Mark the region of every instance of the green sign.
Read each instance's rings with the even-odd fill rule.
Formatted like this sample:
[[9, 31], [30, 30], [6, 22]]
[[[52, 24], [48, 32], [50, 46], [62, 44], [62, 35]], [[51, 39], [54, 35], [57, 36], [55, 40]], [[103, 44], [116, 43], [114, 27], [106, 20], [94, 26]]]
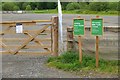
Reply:
[[97, 35], [95, 36], [99, 35], [102, 35], [103, 33], [103, 19], [92, 19], [91, 24], [91, 34], [93, 35]]
[[75, 19], [73, 20], [74, 30], [74, 35], [84, 35], [84, 19]]

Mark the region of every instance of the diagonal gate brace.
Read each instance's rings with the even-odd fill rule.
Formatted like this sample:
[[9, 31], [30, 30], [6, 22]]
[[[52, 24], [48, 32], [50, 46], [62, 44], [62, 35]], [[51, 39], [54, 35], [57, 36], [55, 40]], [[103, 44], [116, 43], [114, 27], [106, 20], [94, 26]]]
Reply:
[[30, 40], [33, 40], [35, 38], [46, 29], [52, 24], [50, 24], [45, 26], [41, 29], [40, 30], [39, 29], [33, 37], [29, 37], [29, 39], [27, 40], [20, 46], [13, 52], [14, 55], [18, 53], [19, 50], [23, 48], [30, 42], [32, 41]]

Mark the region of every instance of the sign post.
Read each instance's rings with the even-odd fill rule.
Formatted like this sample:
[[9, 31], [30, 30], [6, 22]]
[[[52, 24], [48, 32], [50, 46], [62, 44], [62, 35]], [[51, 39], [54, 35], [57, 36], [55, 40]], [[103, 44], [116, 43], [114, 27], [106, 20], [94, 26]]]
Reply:
[[81, 19], [80, 17], [73, 20], [74, 29], [73, 27], [74, 30], [73, 32], [74, 34], [74, 35], [78, 36], [78, 40], [79, 52], [79, 60], [81, 64], [82, 62], [82, 49], [81, 36], [84, 35], [85, 31], [85, 28], [84, 25], [85, 27], [84, 23], [84, 19]]
[[96, 36], [96, 67], [98, 67], [99, 63], [99, 38], [100, 37]]
[[99, 18], [99, 16], [95, 16], [97, 17], [93, 19], [91, 19], [91, 34], [95, 36], [96, 36], [96, 67], [100, 66], [99, 65], [99, 36], [102, 35], [103, 35], [103, 19]]
[[78, 36], [78, 40], [79, 52], [79, 60], [81, 64], [82, 62], [82, 45], [81, 40], [81, 36]]

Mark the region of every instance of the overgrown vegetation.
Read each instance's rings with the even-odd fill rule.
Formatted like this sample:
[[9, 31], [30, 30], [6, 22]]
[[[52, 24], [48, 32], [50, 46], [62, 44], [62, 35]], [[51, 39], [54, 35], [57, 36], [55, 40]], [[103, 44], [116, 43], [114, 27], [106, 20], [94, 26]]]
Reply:
[[61, 69], [67, 71], [77, 71], [82, 70], [87, 71], [85, 70], [89, 71], [87, 70], [94, 71], [108, 73], [118, 73], [118, 61], [109, 61], [101, 59], [100, 58], [99, 64], [99, 68], [96, 68], [95, 65], [95, 58], [90, 56], [85, 55], [83, 56], [82, 65], [79, 61], [78, 53], [72, 52], [67, 52], [63, 54], [58, 57], [50, 57], [47, 62], [47, 65], [51, 67], [55, 67], [59, 69]]
[[[86, 12], [86, 10], [93, 11], [120, 11], [120, 7], [119, 6], [120, 2], [61, 2], [62, 6], [62, 10], [79, 10], [77, 9], [81, 10], [85, 10]], [[0, 5], [2, 5], [2, 11], [3, 10], [7, 11], [11, 10], [9, 11], [20, 10], [26, 10], [28, 7], [29, 5], [29, 9], [32, 10], [36, 10], [51, 9], [57, 9], [57, 2], [2, 2], [2, 4], [1, 3]]]
[[[120, 2], [61, 2], [62, 8], [63, 13], [66, 14], [92, 14], [107, 15], [118, 15], [118, 14], [120, 10], [120, 5], [119, 7]], [[33, 13], [55, 13], [59, 12], [57, 10], [58, 6], [57, 8], [57, 2], [2, 2], [0, 5], [1, 6], [2, 6], [2, 10], [5, 11], [15, 11], [20, 10], [33, 11]], [[1, 11], [1, 8], [0, 9]]]
[[[108, 12], [104, 11], [96, 11], [82, 10], [75, 10], [69, 11], [67, 10], [63, 10], [62, 13], [65, 14], [92, 14], [105, 15], [118, 15], [118, 11], [106, 11]], [[31, 11], [34, 13], [38, 13], [41, 14], [46, 13], [51, 14], [49, 13], [54, 14], [59, 12], [55, 9], [50, 9], [52, 10], [35, 10]]]

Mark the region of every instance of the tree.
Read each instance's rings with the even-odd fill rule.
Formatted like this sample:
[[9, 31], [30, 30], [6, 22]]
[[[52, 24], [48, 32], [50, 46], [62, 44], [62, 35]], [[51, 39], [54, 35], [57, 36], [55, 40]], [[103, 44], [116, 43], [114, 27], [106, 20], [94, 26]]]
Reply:
[[34, 9], [37, 8], [37, 6], [38, 2], [32, 2], [30, 3], [32, 10], [36, 10]]
[[88, 8], [89, 4], [86, 2], [79, 2], [80, 8], [81, 9], [85, 9], [86, 11], [89, 7]]
[[21, 10], [26, 10], [24, 9], [23, 8], [23, 4], [27, 2], [17, 2], [15, 3], [20, 9]]
[[31, 9], [31, 6], [29, 5], [27, 5], [25, 10], [28, 11], [32, 10]]
[[13, 11], [13, 6], [14, 8], [15, 4], [14, 2], [5, 2], [2, 6], [3, 10], [8, 11]]
[[37, 3], [37, 8], [39, 9], [43, 9], [41, 3]]
[[17, 6], [16, 7], [15, 5], [13, 9], [16, 11], [21, 9]]
[[114, 10], [115, 11], [116, 10], [117, 12], [118, 8], [118, 3], [116, 2], [110, 2], [108, 6], [109, 10]]
[[22, 5], [22, 9], [25, 10], [27, 5], [31, 4], [28, 2], [24, 2]]
[[80, 9], [80, 7], [79, 3], [74, 3], [76, 2], [72, 3], [69, 3], [66, 7], [67, 10], [71, 10]]
[[66, 10], [66, 6], [67, 6], [69, 2], [61, 2], [62, 8], [64, 10]]
[[0, 5], [0, 11], [2, 11], [2, 5]]
[[[119, 4], [120, 6], [120, 1], [119, 1], [117, 6], [117, 10], [120, 11], [120, 7]], [[120, 12], [118, 12], [119, 13], [120, 15]]]
[[47, 5], [46, 7], [47, 3], [45, 2], [41, 2], [37, 4], [37, 8], [40, 9], [47, 9]]
[[54, 2], [47, 2], [46, 5], [47, 6], [46, 9], [55, 9], [57, 6], [58, 5]]
[[37, 8], [40, 9], [55, 9], [57, 7], [57, 3], [53, 2], [39, 2], [41, 3], [37, 3]]
[[92, 2], [91, 4], [90, 2], [89, 8], [90, 6], [90, 10], [95, 11], [107, 11], [108, 9], [108, 3], [106, 2]]

